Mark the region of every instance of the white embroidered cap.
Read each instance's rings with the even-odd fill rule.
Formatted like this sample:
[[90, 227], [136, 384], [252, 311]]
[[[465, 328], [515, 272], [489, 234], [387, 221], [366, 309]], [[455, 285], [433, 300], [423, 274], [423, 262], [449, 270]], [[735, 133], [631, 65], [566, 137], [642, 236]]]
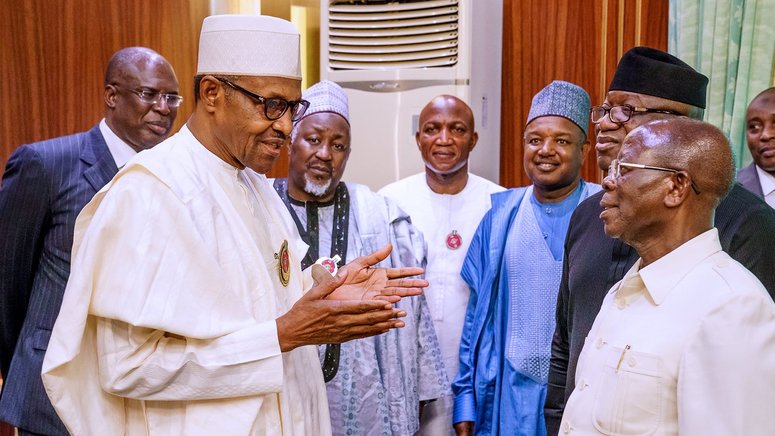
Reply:
[[310, 106], [305, 113], [304, 117], [321, 112], [325, 112], [336, 113], [345, 119], [349, 125], [348, 97], [343, 88], [335, 82], [324, 80], [313, 85], [302, 93], [302, 98], [310, 102]]
[[256, 15], [215, 15], [204, 18], [200, 37], [197, 74], [221, 74], [243, 76], [269, 76], [296, 79], [301, 79], [300, 56], [300, 34], [294, 25], [288, 21], [275, 17]]
[[309, 101], [310, 105], [304, 114], [304, 116], [295, 122], [291, 136], [292, 140], [295, 140], [300, 125], [302, 120], [307, 117], [314, 114], [323, 112], [334, 113], [340, 116], [350, 125], [349, 117], [348, 98], [346, 93], [342, 87], [334, 82], [326, 80], [324, 80], [313, 85], [302, 93], [302, 99]]

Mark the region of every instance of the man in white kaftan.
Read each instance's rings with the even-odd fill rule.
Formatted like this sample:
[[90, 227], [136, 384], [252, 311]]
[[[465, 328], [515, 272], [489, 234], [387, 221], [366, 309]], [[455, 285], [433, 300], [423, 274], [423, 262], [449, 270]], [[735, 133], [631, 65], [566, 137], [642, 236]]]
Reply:
[[[140, 153], [85, 207], [76, 224], [72, 273], [43, 367], [43, 380], [53, 405], [70, 432], [76, 435], [116, 434], [191, 435], [197, 434], [254, 435], [326, 435], [331, 433], [324, 386], [315, 344], [345, 341], [402, 326], [401, 311], [386, 308], [398, 296], [417, 294], [411, 287], [424, 286], [423, 280], [389, 280], [423, 272], [418, 268], [401, 271], [367, 268], [389, 252], [375, 253], [376, 259], [355, 260], [338, 279], [317, 270], [315, 287], [309, 270], [302, 272], [300, 264], [306, 248], [284, 206], [263, 174], [270, 170], [291, 129], [291, 120], [301, 117], [307, 104], [299, 99], [298, 34], [292, 24], [276, 18], [256, 16], [209, 16], [203, 24], [196, 86], [197, 106], [186, 126], [151, 153]], [[248, 51], [241, 56], [221, 50], [224, 45]], [[267, 97], [256, 98], [242, 86], [258, 90]], [[380, 285], [363, 287], [364, 280], [376, 279]]]
[[[61, 392], [63, 398], [52, 398], [60, 415], [73, 434], [122, 434], [125, 421], [127, 434], [169, 434], [326, 434], [328, 419], [324, 386], [315, 347], [302, 347], [281, 355], [274, 319], [287, 311], [309, 285], [299, 265], [307, 246], [296, 236], [295, 226], [264, 176], [249, 169], [236, 170], [205, 149], [186, 127], [152, 153], [141, 153], [85, 208], [77, 224], [74, 266], [57, 331], [45, 361], [47, 390]], [[294, 241], [290, 248], [290, 284], [284, 288], [272, 266], [283, 240]], [[78, 415], [100, 403], [107, 409], [95, 414], [96, 422]], [[88, 311], [87, 326], [62, 321], [84, 317]], [[79, 406], [56, 404], [68, 398]], [[80, 344], [72, 345], [69, 339], [82, 337]], [[76, 289], [91, 289], [90, 293], [76, 294]]]
[[[423, 232], [428, 250], [427, 257], [426, 278], [430, 283], [426, 296], [440, 345], [448, 380], [453, 380], [458, 371], [460, 338], [470, 291], [460, 274], [465, 256], [479, 222], [491, 206], [490, 194], [505, 190], [497, 184], [468, 172], [468, 158], [478, 139], [472, 111], [465, 102], [453, 96], [441, 95], [431, 100], [421, 111], [416, 140], [426, 167], [425, 172], [411, 176], [382, 188], [379, 192], [394, 201], [410, 215], [413, 224]], [[453, 398], [451, 393], [425, 406], [421, 428], [424, 435], [454, 434], [452, 426]]]
[[728, 141], [720, 130], [709, 124], [685, 118], [671, 118], [645, 124], [628, 133], [603, 182], [605, 193], [600, 201], [605, 232], [636, 248], [640, 257], [620, 282], [610, 289], [586, 339], [576, 372], [576, 383], [562, 417], [559, 434], [751, 435], [772, 435], [775, 422], [772, 406], [775, 401], [775, 304], [758, 278], [722, 250], [717, 229], [713, 227], [714, 210], [734, 184], [734, 163]]

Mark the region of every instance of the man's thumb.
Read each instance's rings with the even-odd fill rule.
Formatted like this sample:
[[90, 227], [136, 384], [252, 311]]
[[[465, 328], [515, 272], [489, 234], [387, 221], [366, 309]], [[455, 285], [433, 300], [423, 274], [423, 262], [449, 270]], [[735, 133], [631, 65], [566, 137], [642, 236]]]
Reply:
[[322, 299], [326, 297], [342, 284], [347, 276], [347, 272], [343, 271], [336, 277], [331, 275], [326, 268], [318, 264], [313, 264], [311, 267], [311, 274], [315, 285], [311, 292], [315, 293], [314, 297]]

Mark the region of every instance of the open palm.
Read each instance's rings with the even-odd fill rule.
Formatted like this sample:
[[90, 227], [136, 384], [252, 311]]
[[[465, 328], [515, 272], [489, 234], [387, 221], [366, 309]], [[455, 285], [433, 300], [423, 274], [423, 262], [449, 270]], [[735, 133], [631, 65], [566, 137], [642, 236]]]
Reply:
[[383, 300], [391, 302], [397, 302], [403, 297], [414, 296], [422, 293], [422, 288], [428, 286], [428, 282], [422, 279], [413, 279], [408, 277], [419, 275], [425, 271], [421, 268], [414, 267], [406, 268], [376, 268], [372, 267], [388, 256], [393, 247], [389, 244], [381, 249], [369, 255], [360, 257], [345, 265], [340, 270], [339, 275], [346, 276], [344, 282], [326, 298], [340, 300]]

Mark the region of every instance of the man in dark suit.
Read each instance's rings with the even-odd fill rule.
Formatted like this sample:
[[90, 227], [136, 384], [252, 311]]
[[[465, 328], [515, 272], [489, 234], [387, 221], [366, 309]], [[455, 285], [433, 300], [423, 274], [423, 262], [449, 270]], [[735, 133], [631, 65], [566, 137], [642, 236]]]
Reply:
[[0, 191], [0, 276], [0, 371], [4, 380], [0, 401], [0, 419], [18, 427], [20, 434], [68, 434], [48, 400], [41, 379], [41, 367], [52, 329], [60, 308], [69, 272], [75, 220], [82, 208], [117, 172], [136, 153], [155, 146], [169, 135], [182, 98], [178, 94], [178, 82], [170, 63], [155, 51], [140, 46], [118, 50], [111, 58], [106, 69], [104, 95], [106, 117], [89, 131], [21, 146], [13, 153], [8, 162]]
[[738, 182], [746, 188], [767, 202], [771, 207], [775, 207], [775, 86], [761, 92], [753, 99], [748, 107], [746, 115], [746, 139], [753, 161], [750, 165], [740, 170], [737, 177]]
[[[553, 339], [545, 411], [548, 434], [558, 434], [565, 403], [574, 389], [577, 362], [587, 335], [609, 289], [622, 278], [638, 258], [637, 252], [622, 241], [605, 236], [600, 215], [601, 192], [579, 204], [571, 219], [565, 243], [565, 253], [556, 313], [556, 327]], [[682, 116], [701, 120], [706, 101], [707, 78], [676, 57], [652, 48], [636, 47], [625, 53], [621, 59], [602, 105], [593, 107], [590, 115], [597, 131], [596, 153], [599, 168], [606, 172], [611, 161], [617, 157], [625, 136], [635, 128], [652, 120]], [[775, 244], [775, 211], [740, 185], [736, 184], [715, 211], [715, 225], [718, 229], [723, 250], [756, 275], [771, 295], [775, 292], [775, 259], [772, 255], [772, 248]]]

